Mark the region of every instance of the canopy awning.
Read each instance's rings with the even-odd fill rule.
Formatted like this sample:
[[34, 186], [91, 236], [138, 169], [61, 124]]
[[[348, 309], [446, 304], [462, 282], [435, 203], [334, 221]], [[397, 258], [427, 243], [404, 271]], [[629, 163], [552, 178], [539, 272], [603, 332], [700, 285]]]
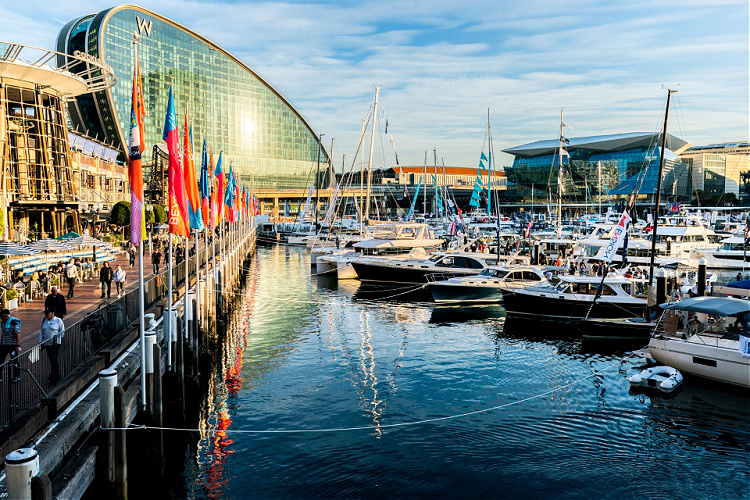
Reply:
[[750, 312], [750, 301], [743, 300], [729, 297], [696, 297], [686, 299], [673, 303], [660, 305], [661, 309], [695, 312], [724, 316], [734, 316], [745, 313]]

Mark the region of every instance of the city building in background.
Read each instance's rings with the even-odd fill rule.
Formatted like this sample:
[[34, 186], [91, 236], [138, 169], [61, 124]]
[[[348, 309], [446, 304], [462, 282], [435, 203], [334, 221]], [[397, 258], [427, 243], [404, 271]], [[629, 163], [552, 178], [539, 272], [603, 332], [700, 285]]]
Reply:
[[[562, 181], [564, 203], [584, 203], [602, 199], [610, 200], [630, 196], [636, 183], [640, 183], [639, 196], [640, 202], [651, 202], [656, 192], [660, 156], [661, 133], [626, 133], [622, 134], [571, 138], [565, 148], [571, 156], [563, 158]], [[549, 198], [557, 201], [558, 177], [560, 171], [559, 152], [560, 141], [555, 139], [534, 142], [503, 150], [515, 157], [512, 166], [505, 168], [508, 183], [506, 197], [510, 200], [529, 201], [532, 196], [540, 203]], [[692, 188], [688, 163], [681, 160], [679, 155], [690, 147], [688, 143], [668, 133], [661, 195], [676, 201], [688, 201]]]
[[128, 191], [126, 167], [115, 162], [117, 152], [103, 144], [69, 132], [66, 124], [64, 104], [66, 100], [111, 88], [115, 83], [115, 75], [107, 65], [91, 57], [70, 55], [67, 63], [54, 68], [51, 64], [59, 54], [53, 51], [9, 43], [0, 42], [0, 165], [2, 169], [2, 203], [3, 239], [23, 242], [46, 237], [57, 237], [71, 230], [80, 232], [87, 223], [80, 214], [97, 215], [109, 211], [113, 203], [125, 199]]
[[747, 183], [744, 179], [750, 171], [750, 142], [734, 142], [691, 147], [680, 154], [680, 160], [690, 166], [693, 189], [698, 192], [698, 202], [701, 196], [716, 202], [715, 204], [732, 203], [739, 201], [744, 205], [748, 204], [750, 196]]
[[[320, 163], [328, 164], [327, 154], [312, 128], [297, 110], [272, 86], [237, 58], [197, 33], [153, 12], [131, 5], [123, 5], [72, 20], [63, 27], [57, 38], [57, 51], [71, 55], [81, 52], [102, 60], [112, 68], [118, 80], [116, 85], [90, 95], [81, 95], [69, 103], [69, 113], [73, 128], [88, 136], [97, 138], [120, 152], [123, 160], [128, 144], [134, 50], [134, 32], [139, 35], [138, 49], [147, 115], [145, 119], [145, 149], [156, 153], [151, 163], [145, 157], [145, 181], [152, 181], [148, 164], [158, 166], [158, 151], [151, 149], [162, 141], [162, 131], [170, 83], [174, 80], [174, 94], [181, 134], [184, 112], [188, 108], [192, 126], [196, 166], [200, 169], [200, 154], [203, 136], [213, 149], [215, 162], [221, 150], [224, 154], [224, 168], [228, 170], [230, 162], [241, 180], [256, 190], [305, 190], [307, 180]], [[58, 65], [67, 64], [70, 56], [60, 55]], [[157, 167], [154, 171], [154, 183], [161, 174]]]

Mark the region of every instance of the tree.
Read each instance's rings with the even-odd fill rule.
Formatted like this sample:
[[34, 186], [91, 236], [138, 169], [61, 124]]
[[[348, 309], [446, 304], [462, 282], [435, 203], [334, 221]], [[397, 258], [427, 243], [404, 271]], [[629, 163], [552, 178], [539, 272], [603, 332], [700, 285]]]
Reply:
[[153, 206], [154, 216], [154, 223], [156, 224], [167, 223], [168, 219], [166, 211], [164, 207], [160, 205], [155, 204], [151, 206]]
[[112, 208], [110, 216], [110, 223], [117, 226], [124, 227], [130, 225], [130, 202], [120, 201], [115, 204]]
[[145, 217], [145, 223], [148, 224], [152, 224], [155, 222], [155, 218], [154, 209], [153, 205], [148, 205], [146, 206]]

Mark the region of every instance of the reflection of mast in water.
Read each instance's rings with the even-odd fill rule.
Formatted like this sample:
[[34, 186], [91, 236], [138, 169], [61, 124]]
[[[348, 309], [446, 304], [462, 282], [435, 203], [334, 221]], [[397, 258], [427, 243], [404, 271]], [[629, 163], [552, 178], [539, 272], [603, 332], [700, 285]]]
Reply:
[[375, 431], [378, 436], [382, 434], [379, 419], [385, 407], [379, 399], [378, 380], [375, 371], [376, 365], [374, 353], [371, 343], [372, 333], [369, 322], [369, 312], [365, 307], [361, 332], [362, 336], [360, 344], [360, 361], [359, 366], [364, 376], [362, 381], [366, 390], [369, 389], [372, 394], [372, 401], [368, 404], [366, 393], [363, 393], [366, 405], [365, 410], [372, 414], [373, 420], [375, 424]]

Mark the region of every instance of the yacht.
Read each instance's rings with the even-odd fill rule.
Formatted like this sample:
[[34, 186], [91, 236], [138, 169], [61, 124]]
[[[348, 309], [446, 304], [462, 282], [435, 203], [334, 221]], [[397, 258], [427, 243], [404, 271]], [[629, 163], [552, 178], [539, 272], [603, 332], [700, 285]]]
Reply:
[[653, 359], [661, 363], [674, 367], [682, 372], [750, 389], [750, 346], [746, 338], [750, 335], [749, 329], [750, 301], [728, 297], [695, 297], [660, 306], [669, 312], [664, 322], [662, 330], [656, 332], [649, 342], [649, 351]]
[[333, 276], [333, 269], [337, 270], [335, 274], [338, 279], [357, 279], [357, 274], [351, 264], [353, 260], [378, 260], [386, 258], [419, 258], [427, 255], [427, 251], [437, 248], [443, 244], [444, 240], [433, 237], [427, 224], [410, 222], [377, 224], [370, 227], [371, 237], [353, 244], [351, 249], [317, 257], [316, 261], [318, 274], [325, 272]]
[[557, 275], [567, 272], [567, 268], [552, 266], [511, 265], [511, 264], [502, 266], [493, 265], [481, 271], [478, 275], [454, 277], [441, 280], [441, 275], [429, 275], [427, 288], [436, 303], [489, 303], [502, 301], [502, 291], [507, 288], [522, 288], [549, 282], [548, 279], [558, 280]]
[[470, 252], [434, 252], [429, 259], [424, 260], [382, 259], [355, 259], [351, 263], [360, 281], [373, 281], [395, 283], [426, 283], [428, 275], [435, 274], [449, 274], [453, 276], [477, 275], [491, 264], [499, 262], [496, 254]]
[[[503, 300], [505, 308], [509, 315], [518, 315], [550, 320], [577, 320], [585, 318], [626, 318], [644, 315], [647, 305], [645, 296], [637, 295], [639, 289], [636, 282], [629, 278], [611, 275], [605, 278], [603, 284], [600, 276], [560, 276], [560, 281], [556, 286], [548, 285], [533, 286], [524, 288], [503, 290]], [[602, 292], [598, 299], [593, 301], [601, 284]]]
[[744, 235], [740, 236], [733, 236], [722, 240], [719, 248], [700, 248], [692, 250], [691, 257], [695, 259], [705, 258], [707, 268], [720, 269], [739, 269], [741, 270], [750, 268], [750, 248], [746, 247]]

